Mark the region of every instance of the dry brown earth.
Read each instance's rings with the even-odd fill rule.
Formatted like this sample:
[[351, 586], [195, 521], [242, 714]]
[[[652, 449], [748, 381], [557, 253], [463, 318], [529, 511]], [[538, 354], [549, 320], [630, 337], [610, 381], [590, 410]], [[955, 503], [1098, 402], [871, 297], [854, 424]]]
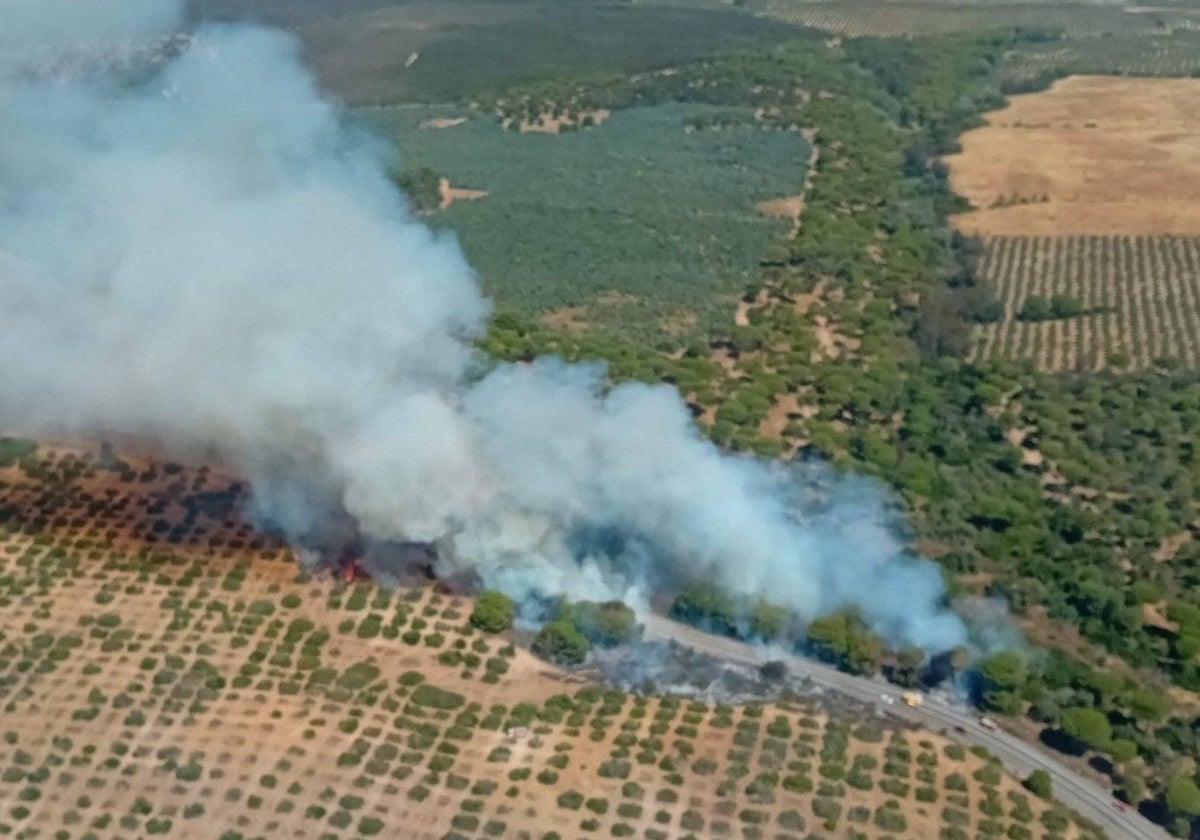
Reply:
[[1200, 79], [1174, 79], [1080, 76], [1060, 80], [1048, 91], [1013, 97], [1005, 108], [986, 114], [986, 124], [962, 136], [962, 152], [947, 158], [953, 190], [967, 198], [976, 209], [955, 218], [956, 227], [965, 232], [990, 236], [1147, 235], [1200, 235]]
[[453, 187], [446, 178], [441, 178], [439, 182], [440, 209], [444, 210], [451, 206], [455, 201], [464, 200], [476, 200], [487, 196], [488, 192], [484, 190], [457, 188]]
[[[468, 624], [470, 600], [426, 585], [385, 592], [372, 585], [301, 575], [287, 548], [243, 524], [237, 514], [246, 492], [230, 475], [129, 456], [120, 471], [100, 468], [94, 453], [58, 447], [0, 474], [0, 824], [16, 837], [128, 836], [323, 838], [377, 836], [424, 840], [459, 837], [543, 838], [552, 830], [564, 837], [768, 837], [792, 840], [826, 831], [876, 840], [885, 836], [935, 837], [950, 823], [971, 834], [1027, 824], [1040, 837], [1047, 806], [939, 735], [836, 715], [808, 699], [743, 707], [601, 691]], [[1073, 824], [1055, 836], [1083, 837]], [[857, 767], [859, 782], [841, 782]]]

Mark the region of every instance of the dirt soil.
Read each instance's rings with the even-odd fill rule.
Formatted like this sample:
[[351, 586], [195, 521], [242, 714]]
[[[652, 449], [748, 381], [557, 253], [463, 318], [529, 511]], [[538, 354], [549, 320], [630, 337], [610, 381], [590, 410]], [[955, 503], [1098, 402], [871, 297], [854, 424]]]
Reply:
[[440, 209], [445, 210], [458, 200], [476, 200], [487, 196], [488, 192], [484, 190], [458, 188], [452, 187], [448, 179], [442, 178], [439, 182]]
[[986, 125], [963, 134], [961, 153], [946, 158], [953, 190], [967, 198], [976, 209], [955, 218], [955, 226], [966, 233], [985, 235], [1200, 235], [1200, 94], [1200, 79], [1177, 79], [1076, 76], [1059, 81], [1048, 91], [1012, 97], [1005, 108], [986, 114]]
[[[569, 114], [557, 117], [549, 112], [542, 112], [531, 120], [520, 120], [518, 126], [520, 133], [550, 134], [560, 134], [564, 128], [578, 127], [582, 126], [585, 118], [591, 117], [591, 125], [599, 125], [606, 121], [611, 115], [610, 109], [595, 109], [581, 112], [573, 112]], [[512, 118], [503, 120], [502, 127], [507, 128], [512, 124]]]
[[450, 128], [467, 123], [466, 117], [458, 117], [456, 118], [433, 118], [427, 119], [421, 122], [418, 127], [421, 129], [427, 129], [438, 130]]
[[[380, 836], [438, 840], [454, 829], [472, 836], [532, 840], [554, 830], [564, 837], [647, 837], [653, 828], [668, 836], [733, 837], [739, 823], [770, 826], [772, 837], [799, 838], [822, 821], [813, 810], [816, 755], [826, 748], [846, 753], [845, 762], [871, 761], [871, 790], [845, 789], [841, 803], [869, 840], [893, 836], [871, 817], [895, 798], [911, 838], [938, 836], [943, 805], [918, 802], [911, 775], [923, 772], [938, 793], [951, 772], [963, 776], [971, 803], [983, 801], [975, 777], [984, 761], [973, 754], [951, 755], [945, 736], [889, 724], [884, 708], [849, 714], [835, 698], [730, 706], [653, 696], [581, 694], [587, 676], [547, 666], [523, 649], [527, 634], [488, 635], [470, 627], [471, 599], [429, 583], [389, 591], [323, 574], [302, 575], [288, 548], [242, 521], [248, 489], [224, 469], [179, 465], [118, 451], [115, 464], [91, 448], [45, 447], [24, 465], [0, 468], [0, 692], [6, 707], [0, 749], [0, 800], [19, 837], [53, 837], [87, 825], [107, 836], [217, 837], [230, 830], [247, 837], [299, 838]], [[556, 695], [570, 712], [513, 722], [525, 702], [530, 716]], [[903, 791], [883, 795], [889, 754]], [[1004, 776], [996, 787], [1003, 797], [1022, 796], [1018, 780]], [[963, 829], [978, 829], [985, 816], [964, 804]], [[838, 717], [852, 735], [830, 734]], [[1032, 799], [1034, 820], [1047, 807]], [[788, 820], [797, 833], [776, 833]], [[859, 735], [862, 722], [876, 734]]]
[[787, 238], [794, 239], [800, 230], [801, 218], [805, 205], [805, 197], [803, 193], [769, 200], [761, 202], [757, 205], [757, 209], [765, 215], [791, 220], [792, 227]]

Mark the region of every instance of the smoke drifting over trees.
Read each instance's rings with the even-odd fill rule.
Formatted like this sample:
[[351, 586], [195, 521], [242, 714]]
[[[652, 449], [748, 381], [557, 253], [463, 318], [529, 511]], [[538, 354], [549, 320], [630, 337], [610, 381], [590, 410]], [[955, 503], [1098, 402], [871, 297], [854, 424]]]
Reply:
[[216, 445], [251, 478], [260, 514], [304, 545], [347, 512], [369, 538], [436, 542], [442, 572], [470, 571], [519, 600], [533, 594], [640, 601], [655, 587], [708, 578], [730, 593], [782, 604], [806, 620], [851, 605], [889, 642], [942, 650], [967, 639], [962, 621], [942, 605], [943, 584], [934, 563], [906, 554], [893, 534], [894, 516], [877, 486], [810, 467], [803, 473], [722, 452], [699, 435], [680, 396], [669, 386], [606, 385], [603, 368], [544, 359], [530, 365], [490, 365], [472, 349], [490, 310], [454, 240], [420, 225], [389, 181], [387, 153], [370, 138], [346, 128], [299, 63], [294, 43], [279, 33], [244, 27], [205, 27], [189, 49], [135, 85], [97, 78], [69, 81], [29, 69], [55, 50], [77, 49], [78, 33], [132, 40], [174, 28], [178, 10], [151, 0], [110, 7], [81, 2], [0, 0], [7, 29], [0, 42], [0, 421], [23, 429], [102, 428], [156, 436], [169, 445]]

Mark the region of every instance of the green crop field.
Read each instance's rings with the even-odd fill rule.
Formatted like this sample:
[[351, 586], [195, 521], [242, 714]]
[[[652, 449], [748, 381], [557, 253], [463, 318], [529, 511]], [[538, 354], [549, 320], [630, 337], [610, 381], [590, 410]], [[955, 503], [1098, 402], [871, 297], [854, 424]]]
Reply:
[[429, 167], [461, 187], [488, 191], [486, 198], [459, 202], [430, 218], [433, 223], [454, 228], [487, 290], [501, 304], [534, 314], [561, 307], [587, 306], [593, 326], [652, 336], [669, 320], [678, 331], [730, 322], [736, 298], [758, 275], [758, 263], [770, 241], [786, 231], [788, 223], [762, 215], [754, 208], [757, 201], [802, 192], [809, 146], [798, 133], [750, 126], [699, 131], [685, 127], [685, 119], [715, 112], [701, 105], [669, 105], [620, 111], [598, 127], [556, 135], [526, 134], [503, 130], [493, 118], [474, 117], [462, 125], [437, 130], [417, 127], [432, 114], [445, 116], [446, 110], [407, 107], [369, 111], [370, 122], [396, 140], [406, 167]]

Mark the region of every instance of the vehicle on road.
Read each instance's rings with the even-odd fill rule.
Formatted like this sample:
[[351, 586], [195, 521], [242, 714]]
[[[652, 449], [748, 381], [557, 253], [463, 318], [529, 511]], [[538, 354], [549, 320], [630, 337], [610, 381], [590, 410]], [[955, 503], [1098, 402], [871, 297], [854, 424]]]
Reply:
[[984, 728], [990, 730], [996, 730], [999, 728], [997, 723], [992, 719], [988, 717], [981, 717], [979, 720], [979, 724]]
[[923, 702], [923, 698], [921, 694], [914, 692], [907, 692], [902, 695], [902, 699], [905, 705], [913, 708], [920, 707]]

